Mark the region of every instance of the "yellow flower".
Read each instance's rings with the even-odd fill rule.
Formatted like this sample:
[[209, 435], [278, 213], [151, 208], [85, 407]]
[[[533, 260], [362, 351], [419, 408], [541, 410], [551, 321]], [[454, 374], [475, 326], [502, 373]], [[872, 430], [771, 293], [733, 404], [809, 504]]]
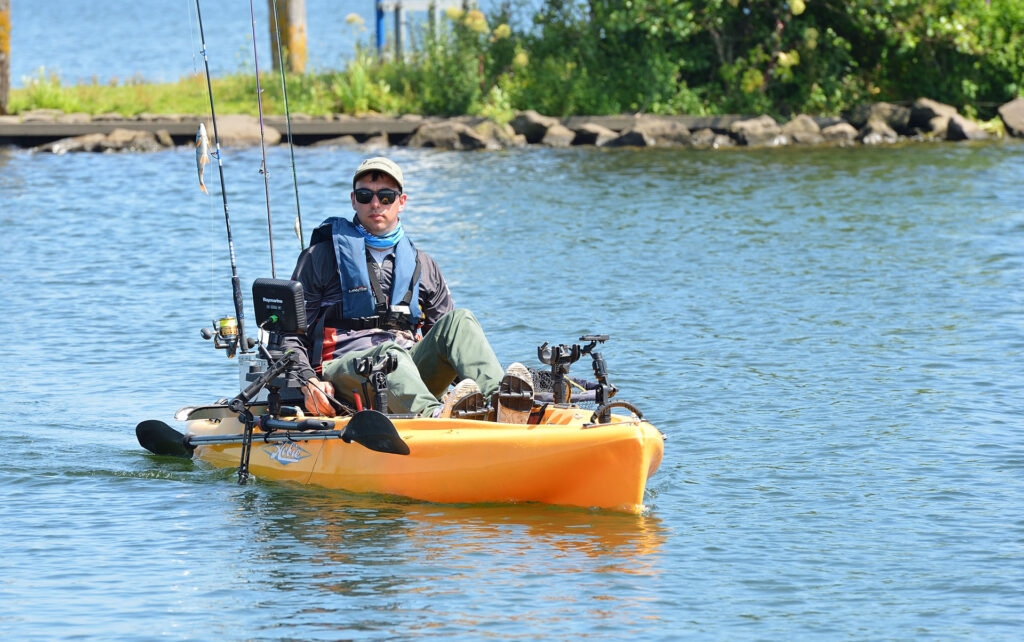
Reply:
[[454, 7], [450, 7], [445, 10], [445, 14], [448, 19], [454, 22], [458, 21], [462, 18], [464, 14], [464, 10]]
[[488, 30], [486, 19], [482, 11], [475, 9], [468, 12], [465, 17], [464, 24], [473, 31], [479, 33], [486, 33]]
[[529, 58], [528, 54], [524, 51], [520, 51], [515, 54], [513, 60], [513, 64], [517, 67], [526, 67], [529, 63]]
[[786, 68], [799, 64], [800, 60], [799, 52], [795, 49], [788, 52], [778, 52], [778, 61], [780, 66]]
[[761, 89], [764, 84], [764, 76], [759, 70], [753, 69], [747, 69], [743, 74], [741, 78], [741, 89], [746, 93], [752, 93]]
[[802, 14], [805, 10], [806, 6], [804, 0], [791, 0], [789, 1], [791, 13], [795, 16]]
[[509, 37], [511, 33], [511, 28], [506, 24], [504, 23], [497, 26], [493, 31], [492, 35], [494, 40], [498, 40], [503, 39]]
[[346, 23], [351, 25], [362, 26], [364, 25], [364, 19], [359, 15], [355, 13], [350, 13], [346, 16], [345, 21]]

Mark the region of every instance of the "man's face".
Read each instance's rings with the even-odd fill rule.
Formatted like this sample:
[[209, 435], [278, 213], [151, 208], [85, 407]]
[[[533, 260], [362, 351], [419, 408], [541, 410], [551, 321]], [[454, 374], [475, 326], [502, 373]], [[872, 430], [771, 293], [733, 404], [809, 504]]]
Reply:
[[392, 177], [383, 173], [376, 173], [377, 179], [373, 179], [374, 173], [366, 173], [356, 181], [355, 189], [350, 195], [352, 206], [364, 228], [371, 233], [378, 236], [385, 235], [393, 230], [398, 223], [399, 215], [403, 210], [407, 197], [404, 193], [400, 195], [392, 202], [386, 205], [381, 203], [376, 192], [367, 204], [359, 203], [356, 198], [355, 190], [362, 189], [367, 189], [375, 192], [384, 189], [398, 190], [398, 184]]

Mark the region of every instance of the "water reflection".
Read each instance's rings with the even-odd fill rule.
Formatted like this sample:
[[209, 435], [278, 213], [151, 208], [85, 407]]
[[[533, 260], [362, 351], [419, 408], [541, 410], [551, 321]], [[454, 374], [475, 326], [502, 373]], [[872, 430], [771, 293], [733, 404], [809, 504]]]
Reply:
[[[242, 492], [238, 497], [239, 516], [254, 523], [253, 545], [269, 547], [267, 554], [296, 552], [297, 547], [315, 547], [325, 563], [348, 564], [358, 555], [360, 564], [375, 564], [381, 560], [374, 554], [382, 548], [405, 558], [456, 561], [482, 555], [514, 553], [523, 556], [519, 562], [534, 564], [541, 560], [578, 558], [586, 570], [593, 570], [584, 560], [599, 559], [603, 570], [642, 575], [658, 575], [657, 561], [668, 536], [660, 518], [536, 505], [443, 505], [408, 502], [398, 499], [356, 495], [319, 489], [275, 486], [255, 492]], [[557, 572], [564, 573], [582, 569], [558, 565]]]

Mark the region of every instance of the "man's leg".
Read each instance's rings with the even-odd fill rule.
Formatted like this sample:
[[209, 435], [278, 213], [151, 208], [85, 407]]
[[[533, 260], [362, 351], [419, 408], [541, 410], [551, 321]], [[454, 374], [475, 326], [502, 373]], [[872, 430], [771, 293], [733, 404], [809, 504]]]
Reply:
[[486, 338], [478, 321], [470, 311], [463, 309], [455, 309], [444, 315], [418, 343], [409, 351], [424, 383], [431, 394], [439, 396], [446, 390], [456, 376], [475, 380], [486, 400], [497, 390], [504, 373], [494, 352]]
[[[393, 413], [409, 413], [430, 417], [435, 409], [441, 406], [436, 395], [424, 384], [416, 364], [408, 351], [391, 342], [385, 342], [366, 350], [349, 352], [324, 364], [323, 369], [324, 377], [330, 380], [335, 387], [336, 395], [353, 401], [352, 390], [361, 391], [365, 378], [356, 373], [354, 362], [365, 357], [379, 358], [386, 353], [394, 354], [398, 360], [398, 368], [387, 376], [388, 384], [388, 410]], [[368, 407], [371, 400], [364, 399], [364, 404]], [[367, 391], [372, 397], [373, 393], [372, 388]]]

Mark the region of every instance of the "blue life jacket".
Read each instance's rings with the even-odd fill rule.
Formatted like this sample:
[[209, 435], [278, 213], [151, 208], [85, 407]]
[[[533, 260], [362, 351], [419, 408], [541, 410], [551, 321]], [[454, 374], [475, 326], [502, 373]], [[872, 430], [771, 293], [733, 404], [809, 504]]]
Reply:
[[[414, 330], [420, 325], [422, 314], [418, 302], [420, 275], [421, 271], [417, 250], [406, 236], [394, 247], [395, 257], [390, 293], [384, 293], [369, 262], [374, 260], [367, 256], [365, 240], [349, 218], [331, 217], [315, 230], [310, 244], [327, 240], [328, 232], [333, 243], [342, 293], [342, 301], [332, 302], [324, 317], [326, 326], [351, 330], [375, 328], [390, 330]], [[409, 283], [407, 290], [399, 284]]]

